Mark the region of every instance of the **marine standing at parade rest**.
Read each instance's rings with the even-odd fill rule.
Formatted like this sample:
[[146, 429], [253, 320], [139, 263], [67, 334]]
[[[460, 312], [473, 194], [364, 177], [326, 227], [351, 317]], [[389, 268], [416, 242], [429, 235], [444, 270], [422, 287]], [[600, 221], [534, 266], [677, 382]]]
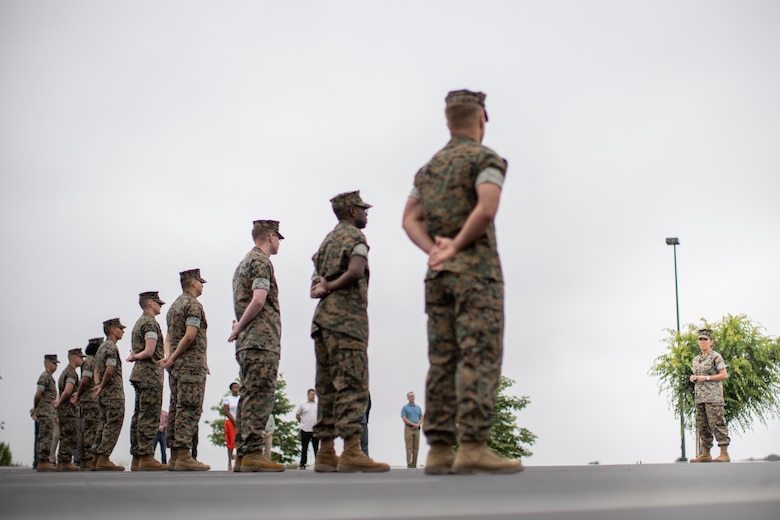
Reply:
[[[730, 440], [724, 414], [725, 403], [723, 391], [723, 381], [728, 378], [727, 366], [721, 354], [712, 350], [713, 342], [712, 329], [699, 329], [698, 334], [698, 342], [702, 353], [694, 359], [692, 366], [693, 374], [690, 379], [694, 384], [697, 432], [701, 454], [690, 460], [691, 463], [708, 462], [730, 462], [728, 451]], [[713, 459], [710, 453], [713, 441], [713, 434], [720, 448], [720, 455]]]
[[164, 356], [164, 336], [156, 318], [161, 312], [161, 308], [164, 303], [156, 291], [139, 293], [139, 305], [143, 312], [133, 327], [131, 339], [132, 349], [127, 361], [135, 363], [130, 376], [130, 381], [135, 391], [135, 406], [130, 429], [132, 462], [131, 471], [154, 471], [167, 470], [169, 466], [159, 463], [154, 457], [154, 440], [157, 434], [163, 396], [164, 370], [157, 364]]
[[100, 422], [93, 447], [93, 451], [97, 459], [93, 468], [94, 471], [124, 471], [124, 467], [115, 464], [110, 459], [119, 437], [123, 423], [125, 411], [125, 398], [122, 374], [122, 364], [117, 342], [123, 338], [125, 326], [121, 322], [119, 318], [113, 318], [103, 322], [103, 330], [106, 335], [106, 339], [98, 349], [95, 357], [96, 375], [96, 384], [92, 391], [93, 397], [97, 398], [100, 411]]
[[77, 406], [70, 401], [74, 390], [78, 388], [79, 378], [76, 369], [82, 366], [85, 356], [80, 348], [68, 350], [68, 362], [58, 380], [59, 396], [51, 406], [57, 410], [60, 428], [60, 436], [57, 471], [80, 471], [78, 467], [71, 462], [78, 446], [79, 426], [79, 418]]
[[[360, 444], [362, 430], [361, 420], [367, 409], [369, 394], [367, 297], [369, 280], [368, 255], [369, 247], [362, 230], [367, 224], [367, 212], [372, 206], [362, 200], [358, 191], [338, 194], [330, 202], [339, 223], [326, 237], [313, 257], [314, 269], [310, 296], [319, 300], [314, 313], [311, 333], [315, 343], [316, 367], [315, 387], [318, 395], [318, 421], [314, 427], [314, 436], [322, 442], [315, 458], [315, 472], [389, 472], [389, 465], [375, 461], [361, 451]], [[335, 455], [334, 440], [338, 435], [344, 439], [344, 449], [340, 457]]]
[[[504, 320], [503, 310], [504, 286], [493, 221], [497, 212], [507, 167], [507, 162], [482, 144], [488, 119], [485, 109], [485, 94], [466, 90], [451, 91], [446, 98], [445, 114], [452, 139], [415, 175], [413, 188], [404, 210], [403, 227], [412, 242], [429, 255], [425, 289], [426, 312], [428, 316], [429, 370], [426, 383], [426, 411], [424, 429], [430, 448], [425, 470], [426, 474], [467, 473], [514, 473], [522, 470], [521, 462], [503, 458], [489, 449], [487, 445], [501, 370]], [[459, 443], [457, 456], [452, 448]]]
[[97, 399], [91, 394], [94, 387], [95, 369], [95, 354], [105, 338], [99, 337], [89, 339], [85, 351], [86, 357], [81, 367], [81, 377], [78, 388], [71, 398], [71, 402], [79, 406], [81, 417], [81, 426], [79, 434], [80, 444], [80, 471], [90, 471], [98, 461], [92, 450], [100, 423], [100, 413]]
[[57, 399], [57, 389], [55, 381], [52, 375], [55, 371], [59, 362], [56, 354], [44, 355], [44, 372], [39, 376], [34, 397], [34, 405], [30, 412], [33, 419], [38, 424], [37, 453], [38, 458], [36, 470], [40, 472], [56, 471], [56, 467], [49, 463], [54, 425], [55, 411], [52, 406], [53, 402]]
[[172, 304], [167, 314], [166, 353], [173, 351], [157, 363], [163, 368], [169, 370], [170, 402], [166, 437], [171, 448], [171, 455], [168, 465], [168, 470], [179, 471], [207, 471], [211, 467], [196, 460], [192, 455], [193, 439], [197, 432], [198, 425], [202, 412], [207, 373], [207, 322], [204, 310], [197, 298], [202, 295], [205, 281], [200, 274], [200, 268], [180, 272], [180, 282], [183, 292]]
[[253, 224], [252, 237], [255, 244], [236, 268], [233, 279], [233, 295], [235, 316], [228, 342], [235, 341], [236, 359], [239, 365], [241, 383], [237, 422], [236, 443], [237, 456], [234, 468], [235, 472], [284, 472], [284, 465], [271, 461], [269, 453], [263, 453], [265, 428], [273, 409], [276, 383], [280, 358], [281, 322], [277, 283], [270, 257], [278, 253], [281, 242], [284, 238], [279, 231], [279, 222], [274, 220], [255, 220]]

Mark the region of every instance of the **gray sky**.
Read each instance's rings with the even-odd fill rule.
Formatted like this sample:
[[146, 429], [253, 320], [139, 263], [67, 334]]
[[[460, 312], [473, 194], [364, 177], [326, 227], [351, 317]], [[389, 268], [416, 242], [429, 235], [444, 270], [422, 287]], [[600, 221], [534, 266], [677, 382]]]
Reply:
[[[669, 328], [676, 327], [673, 253], [663, 238], [677, 235], [681, 323], [745, 313], [778, 335], [780, 147], [779, 4], [770, 1], [628, 2], [613, 1], [465, 2], [76, 2], [6, 1], [0, 7], [0, 239], [3, 245], [0, 348], [0, 439], [10, 443], [15, 460], [31, 464], [33, 424], [28, 415], [44, 353], [65, 354], [101, 333], [101, 321], [118, 315], [130, 327], [138, 317], [137, 293], [156, 289], [169, 304], [179, 295], [178, 271], [199, 266], [208, 283], [201, 299], [209, 319], [209, 365], [206, 406], [217, 403], [238, 371], [231, 344], [226, 343], [232, 317], [231, 274], [251, 245], [251, 220], [277, 218], [287, 239], [274, 259], [284, 325], [281, 367], [293, 402], [301, 402], [314, 379], [314, 353], [308, 329], [315, 302], [308, 297], [311, 256], [335, 222], [327, 199], [356, 188], [373, 207], [366, 232], [370, 246], [371, 455], [396, 466], [405, 464], [400, 408], [409, 389], [422, 400], [427, 362], [423, 294], [424, 258], [400, 229], [401, 214], [415, 171], [448, 140], [442, 101], [450, 89], [484, 90], [490, 116], [485, 143], [510, 161], [496, 228], [506, 281], [505, 374], [518, 382], [511, 392], [532, 398], [518, 422], [540, 436], [528, 465], [604, 463], [669, 462], [680, 456], [678, 422], [647, 372]], [[733, 459], [780, 454], [780, 420], [733, 437]], [[127, 415], [114, 460], [129, 460], [128, 432], [134, 392], [126, 381]], [[223, 450], [209, 447], [202, 424], [201, 458], [218, 470], [226, 466]], [[119, 345], [128, 352], [129, 334]], [[695, 448], [688, 432], [688, 455]]]

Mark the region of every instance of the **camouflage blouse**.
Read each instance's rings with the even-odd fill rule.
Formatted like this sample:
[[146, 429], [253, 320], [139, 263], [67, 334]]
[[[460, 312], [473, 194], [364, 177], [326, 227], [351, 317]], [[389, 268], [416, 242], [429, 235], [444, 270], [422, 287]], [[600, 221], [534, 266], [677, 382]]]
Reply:
[[[489, 172], [498, 184], [502, 183], [507, 171], [507, 163], [492, 150], [466, 136], [453, 136], [446, 146], [435, 155], [415, 176], [413, 196], [418, 197], [422, 206], [424, 223], [430, 235], [454, 238], [462, 228], [477, 203], [477, 187], [479, 175]], [[442, 270], [462, 274], [503, 281], [494, 225], [491, 223], [484, 234], [464, 250], [445, 262]], [[438, 273], [429, 269], [427, 278], [433, 278]]]
[[[369, 331], [367, 309], [367, 295], [369, 280], [369, 270], [367, 265], [363, 276], [351, 286], [334, 291], [319, 300], [313, 318], [312, 333], [321, 328], [342, 333], [354, 337], [367, 343]], [[353, 254], [367, 257], [369, 247], [364, 234], [354, 225], [346, 221], [341, 221], [326, 237], [313, 257], [315, 276], [323, 277], [327, 280], [334, 280], [346, 272]]]
[[160, 327], [155, 317], [144, 312], [133, 327], [131, 340], [133, 352], [137, 354], [145, 350], [147, 339], [153, 339], [157, 342], [152, 357], [135, 361], [130, 377], [131, 382], [147, 383], [162, 387], [164, 380], [164, 370], [156, 363], [164, 357], [164, 347], [163, 349], [164, 338]]
[[[693, 362], [693, 375], [700, 376], [712, 376], [718, 374], [720, 370], [727, 367], [721, 354], [711, 350], [706, 356], [698, 355]], [[703, 381], [695, 383], [695, 404], [706, 403], [725, 404], [723, 393], [723, 386], [721, 381]]]
[[201, 373], [205, 374], [207, 366], [207, 322], [204, 310], [198, 299], [185, 291], [174, 301], [166, 316], [172, 352], [174, 351], [186, 332], [187, 326], [194, 326], [198, 329], [195, 338], [186, 351], [174, 361], [173, 370], [178, 370]]
[[87, 355], [81, 368], [82, 379], [86, 377], [89, 377], [89, 382], [85, 384], [84, 390], [79, 395], [78, 403], [82, 407], [92, 407], [97, 406], [97, 400], [92, 395], [92, 391], [94, 387], [96, 375], [95, 374], [95, 356]]
[[102, 380], [103, 376], [107, 367], [114, 366], [114, 371], [107, 387], [103, 389], [100, 397], [103, 399], [124, 399], [124, 393], [121, 357], [116, 343], [110, 339], [106, 339], [98, 349], [95, 358], [95, 379], [98, 385]]
[[57, 388], [54, 378], [45, 370], [40, 376], [37, 382], [37, 390], [42, 392], [41, 398], [35, 410], [36, 417], [48, 417], [53, 416], [55, 412], [51, 405], [53, 401], [57, 399]]
[[259, 313], [246, 326], [239, 334], [236, 343], [236, 352], [248, 349], [260, 349], [279, 353], [282, 328], [278, 295], [278, 288], [271, 259], [261, 249], [254, 247], [244, 258], [235, 271], [233, 281], [234, 308], [236, 319], [240, 320], [252, 299], [255, 289], [266, 289], [267, 297]]
[[[67, 383], [70, 382], [73, 386], [73, 393], [78, 389], [79, 379], [78, 375], [75, 369], [68, 364], [65, 367], [58, 380], [58, 386], [60, 395], [64, 391]], [[74, 417], [78, 416], [76, 405], [72, 404], [69, 399], [60, 403], [58, 409], [58, 415], [61, 417]]]

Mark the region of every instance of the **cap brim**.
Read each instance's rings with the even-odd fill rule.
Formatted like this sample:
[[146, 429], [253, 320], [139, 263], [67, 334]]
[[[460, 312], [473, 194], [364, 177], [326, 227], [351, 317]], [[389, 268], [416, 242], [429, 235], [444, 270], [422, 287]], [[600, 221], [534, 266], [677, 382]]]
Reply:
[[699, 336], [698, 338], [699, 340], [704, 339], [708, 340], [711, 339], [710, 337], [706, 336]]
[[277, 231], [274, 233], [276, 233], [280, 240], [284, 240], [285, 238], [282, 234]]
[[207, 283], [207, 281], [206, 280], [202, 278], [198, 278], [198, 280], [202, 283]]
[[154, 301], [160, 305], [165, 305], [165, 302], [159, 299], [155, 299]]

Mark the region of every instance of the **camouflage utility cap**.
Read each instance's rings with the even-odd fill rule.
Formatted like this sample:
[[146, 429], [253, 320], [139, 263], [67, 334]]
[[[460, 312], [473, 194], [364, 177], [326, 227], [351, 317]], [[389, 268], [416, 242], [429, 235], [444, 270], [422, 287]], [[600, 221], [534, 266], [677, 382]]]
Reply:
[[333, 209], [347, 208], [350, 207], [355, 206], [367, 209], [372, 207], [372, 205], [368, 204], [361, 199], [359, 189], [358, 191], [348, 192], [337, 195], [330, 200]]
[[68, 356], [71, 356], [75, 355], [84, 358], [86, 357], [81, 348], [73, 348], [75, 349], [70, 349], [68, 352]]
[[273, 232], [277, 235], [280, 240], [284, 240], [284, 236], [279, 232], [279, 221], [273, 220], [254, 220], [253, 223], [253, 229], [260, 229], [269, 230]]
[[150, 300], [154, 301], [160, 305], [165, 305], [165, 302], [161, 300], [159, 296], [158, 291], [150, 291], [144, 292], [139, 294], [139, 303], [144, 302], [142, 301]]
[[56, 354], [51, 354], [53, 355], [45, 355], [44, 358], [47, 361], [57, 364], [59, 363], [59, 361]]
[[125, 329], [126, 327], [121, 323], [120, 318], [113, 318], [103, 322], [103, 324], [104, 328], [115, 327], [122, 328], [120, 329]]
[[446, 103], [446, 106], [461, 104], [466, 104], [470, 103], [477, 104], [483, 108], [485, 115], [485, 120], [488, 121], [488, 115], [486, 109], [485, 102], [486, 94], [479, 92], [475, 92], [468, 90], [459, 90], [455, 91], [450, 91], [445, 99]]
[[180, 272], [180, 283], [194, 279], [199, 281], [202, 283], [207, 283], [207, 281], [201, 277], [200, 271], [199, 267], [195, 269], [192, 269]]
[[698, 339], [705, 339], [712, 340], [712, 330], [710, 329], [705, 329], [707, 328], [698, 330]]

